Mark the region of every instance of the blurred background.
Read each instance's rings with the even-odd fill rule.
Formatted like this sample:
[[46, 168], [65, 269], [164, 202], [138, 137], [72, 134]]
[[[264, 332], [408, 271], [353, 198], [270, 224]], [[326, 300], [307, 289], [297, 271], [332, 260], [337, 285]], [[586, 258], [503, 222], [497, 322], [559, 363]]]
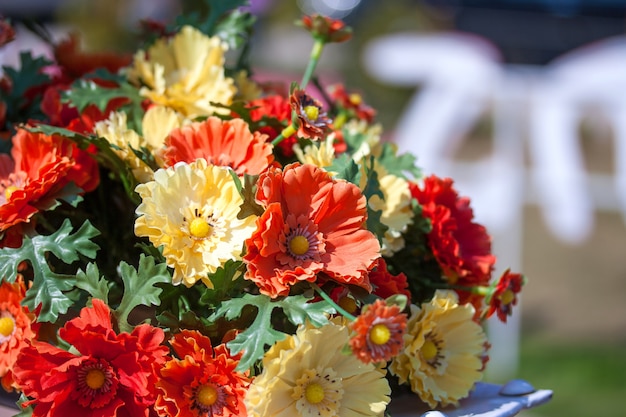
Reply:
[[[519, 306], [506, 329], [492, 322], [488, 327], [494, 346], [488, 381], [503, 382], [512, 378], [525, 378], [537, 388], [554, 389], [554, 399], [546, 405], [523, 414], [527, 416], [625, 416], [626, 358], [626, 1], [622, 0], [346, 0], [252, 0], [251, 9], [258, 17], [251, 58], [257, 76], [298, 80], [306, 64], [312, 42], [308, 34], [292, 23], [303, 14], [316, 12], [343, 19], [355, 29], [352, 41], [326, 47], [318, 72], [321, 85], [343, 81], [348, 89], [361, 93], [367, 103], [376, 108], [387, 140], [395, 141], [401, 150], [414, 152], [425, 173], [453, 177], [461, 194], [471, 197], [477, 220], [492, 232], [499, 271], [509, 267], [529, 278]], [[75, 28], [83, 33], [84, 49], [133, 51], [138, 18], [169, 22], [182, 10], [191, 10], [201, 2], [166, 0], [0, 0], [0, 13], [19, 24], [17, 40], [0, 51], [1, 64], [15, 66], [19, 49], [32, 49], [46, 55], [50, 51], [18, 23], [21, 19], [34, 19], [46, 24], [56, 38]]]

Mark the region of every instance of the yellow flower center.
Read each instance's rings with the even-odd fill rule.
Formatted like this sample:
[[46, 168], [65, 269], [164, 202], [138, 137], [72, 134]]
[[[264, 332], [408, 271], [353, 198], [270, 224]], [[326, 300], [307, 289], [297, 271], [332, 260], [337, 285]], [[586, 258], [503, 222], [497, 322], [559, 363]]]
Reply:
[[309, 120], [316, 120], [319, 116], [319, 109], [317, 106], [309, 105], [304, 108], [304, 112]]
[[505, 290], [500, 297], [502, 304], [507, 305], [508, 305], [513, 302], [515, 298], [515, 293], [510, 289]]
[[13, 185], [12, 186], [8, 186], [5, 190], [5, 197], [7, 201], [8, 201], [13, 193], [19, 188]]
[[13, 330], [14, 330], [15, 324], [14, 320], [10, 317], [3, 317], [1, 318], [0, 319], [0, 334], [5, 337], [6, 337], [12, 334]]
[[350, 297], [345, 296], [340, 299], [338, 303], [340, 307], [347, 311], [349, 313], [353, 313], [357, 310], [357, 305], [354, 299]]
[[324, 400], [325, 395], [323, 387], [319, 384], [314, 382], [309, 384], [306, 388], [305, 393], [305, 397], [308, 402], [312, 404], [318, 404]]
[[203, 406], [208, 407], [212, 406], [216, 402], [218, 398], [218, 394], [216, 389], [209, 385], [205, 385], [200, 388], [197, 393], [196, 396], [197, 401]]
[[208, 222], [201, 218], [195, 217], [191, 222], [189, 226], [189, 230], [191, 235], [196, 238], [201, 239], [205, 238], [211, 233], [212, 229]]
[[426, 340], [422, 346], [420, 351], [422, 356], [425, 361], [430, 361], [437, 357], [438, 353], [438, 349], [436, 345], [433, 341], [429, 340]]
[[92, 369], [88, 371], [88, 372], [85, 378], [85, 382], [89, 388], [95, 390], [100, 389], [104, 385], [106, 378], [105, 373], [98, 369]]
[[289, 249], [293, 255], [302, 255], [306, 254], [309, 249], [309, 242], [307, 238], [301, 235], [297, 235], [292, 238], [289, 243]]
[[353, 105], [357, 105], [357, 106], [362, 103], [362, 98], [359, 94], [353, 93], [349, 95], [349, 100]]
[[372, 342], [377, 345], [383, 345], [387, 343], [391, 337], [391, 333], [388, 327], [384, 324], [380, 323], [375, 325], [371, 328], [369, 336]]

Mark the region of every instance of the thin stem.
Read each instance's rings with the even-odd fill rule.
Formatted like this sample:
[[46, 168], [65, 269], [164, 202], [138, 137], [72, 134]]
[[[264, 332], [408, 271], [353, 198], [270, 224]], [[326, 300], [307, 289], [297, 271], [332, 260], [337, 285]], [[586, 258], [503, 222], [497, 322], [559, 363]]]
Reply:
[[317, 284], [311, 283], [312, 288], [328, 303], [335, 308], [338, 312], [351, 321], [355, 321], [356, 317], [349, 313], [332, 300], [329, 295], [322, 290]]
[[275, 146], [279, 144], [281, 142], [286, 138], [292, 135], [296, 132], [296, 130], [293, 124], [291, 124], [284, 128], [278, 136], [272, 141], [272, 145]]
[[325, 44], [323, 40], [316, 39], [312, 49], [308, 65], [303, 75], [300, 85], [300, 89], [304, 90], [306, 86], [310, 80], [318, 63]]

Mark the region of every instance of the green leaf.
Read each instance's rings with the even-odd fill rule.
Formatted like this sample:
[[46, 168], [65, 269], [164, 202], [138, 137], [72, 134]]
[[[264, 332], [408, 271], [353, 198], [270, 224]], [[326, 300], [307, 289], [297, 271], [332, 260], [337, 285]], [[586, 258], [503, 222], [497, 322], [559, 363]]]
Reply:
[[194, 26], [207, 35], [212, 36], [216, 34], [217, 26], [220, 21], [226, 18], [226, 14], [232, 12], [241, 6], [248, 4], [248, 0], [203, 0], [204, 5], [197, 5], [194, 1], [194, 6], [200, 6], [195, 9], [203, 9], [207, 11], [206, 13], [190, 12], [179, 15], [176, 20], [176, 25], [180, 27], [187, 25]]
[[19, 413], [16, 414], [12, 417], [31, 417], [34, 410], [32, 406], [25, 407], [24, 408], [23, 403], [27, 402], [29, 399], [24, 393], [20, 393], [20, 395], [19, 400], [15, 403], [18, 405]]
[[93, 298], [97, 298], [108, 302], [110, 281], [100, 275], [97, 265], [93, 263], [89, 263], [86, 268], [87, 271], [79, 270], [76, 275], [76, 281], [75, 286], [80, 289], [85, 291], [90, 294]]
[[292, 296], [279, 300], [274, 300], [264, 295], [245, 294], [242, 298], [234, 298], [223, 302], [210, 319], [216, 319], [220, 317], [224, 317], [229, 320], [234, 320], [240, 316], [244, 308], [249, 305], [257, 308], [257, 314], [251, 325], [227, 344], [233, 353], [244, 352], [236, 370], [241, 371], [250, 369], [256, 361], [261, 359], [265, 353], [266, 346], [271, 346], [287, 336], [284, 332], [276, 330], [272, 327], [272, 314], [275, 308], [281, 308], [289, 320], [294, 324], [302, 324], [308, 321], [317, 326], [327, 323], [326, 315], [335, 311], [326, 303], [307, 304], [308, 299], [303, 296]]
[[134, 326], [128, 323], [128, 317], [131, 311], [136, 307], [140, 305], [149, 306], [153, 305], [157, 306], [161, 303], [159, 296], [163, 290], [154, 284], [161, 283], [171, 282], [171, 277], [164, 263], [156, 264], [154, 258], [141, 254], [137, 270], [127, 263], [122, 261], [119, 266], [119, 272], [124, 285], [124, 292], [119, 306], [114, 312], [118, 320], [120, 331], [127, 332], [131, 332]]
[[143, 97], [140, 96], [138, 88], [126, 82], [122, 82], [118, 87], [101, 87], [92, 80], [80, 79], [72, 84], [72, 88], [64, 92], [63, 101], [71, 103], [81, 114], [87, 106], [94, 104], [99, 110], [104, 111], [111, 100], [122, 97], [130, 99], [132, 101], [142, 101]]
[[406, 153], [401, 155], [397, 155], [395, 147], [390, 143], [385, 143], [383, 146], [381, 155], [377, 161], [384, 166], [387, 171], [391, 174], [404, 178], [406, 177], [406, 173], [410, 173], [415, 178], [420, 178], [422, 174], [420, 169], [416, 163], [416, 157], [410, 153]]
[[264, 211], [263, 207], [258, 204], [255, 199], [256, 189], [256, 182], [259, 176], [251, 176], [245, 173], [243, 186], [240, 190], [240, 193], [244, 201], [240, 207], [240, 211], [237, 215], [237, 219], [243, 219], [251, 215], [261, 216]]
[[42, 56], [33, 59], [31, 51], [22, 51], [20, 54], [20, 68], [15, 68], [4, 66], [2, 67], [6, 76], [11, 79], [11, 89], [9, 95], [10, 98], [18, 99], [23, 103], [25, 94], [30, 88], [44, 84], [50, 81], [50, 77], [42, 70], [53, 63]]
[[[380, 187], [380, 183], [378, 179], [378, 175], [374, 167], [374, 158], [372, 155], [369, 159], [369, 166], [365, 163], [363, 167], [365, 172], [366, 178], [365, 186], [363, 190], [363, 193], [366, 197], [368, 201], [372, 196], [377, 196], [382, 200], [384, 200], [384, 195]], [[368, 203], [367, 229], [376, 235], [381, 243], [384, 236], [389, 227], [381, 222], [382, 211], [378, 210], [373, 210]]]
[[72, 226], [70, 220], [66, 219], [58, 230], [49, 236], [40, 235], [32, 237], [25, 236], [21, 248], [6, 248], [0, 249], [0, 275], [10, 282], [14, 282], [17, 276], [17, 269], [19, 264], [24, 261], [28, 261], [31, 265], [33, 270], [33, 285], [26, 291], [26, 295], [22, 303], [32, 311], [41, 305], [38, 321], [53, 322], [58, 318], [59, 314], [64, 314], [73, 303], [75, 294], [69, 292], [75, 287], [76, 275], [54, 273], [47, 261], [47, 254], [50, 253], [63, 262], [69, 264], [79, 259], [79, 254], [93, 260], [99, 247], [91, 239], [100, 233], [87, 220], [75, 233], [71, 234]]
[[325, 169], [329, 171], [336, 172], [336, 178], [345, 179], [345, 180], [354, 184], [359, 185], [361, 177], [361, 171], [359, 165], [351, 158], [347, 154], [342, 154], [342, 155], [334, 159], [333, 164]]
[[249, 37], [252, 27], [256, 20], [256, 17], [249, 13], [240, 10], [236, 10], [229, 14], [217, 24], [214, 31], [214, 35], [218, 36], [228, 44], [230, 49], [237, 49], [242, 46]]

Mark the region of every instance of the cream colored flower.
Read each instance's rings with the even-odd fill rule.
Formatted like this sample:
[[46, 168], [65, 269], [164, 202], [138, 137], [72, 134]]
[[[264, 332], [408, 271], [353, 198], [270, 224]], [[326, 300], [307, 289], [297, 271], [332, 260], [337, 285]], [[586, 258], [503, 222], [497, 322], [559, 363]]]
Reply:
[[237, 89], [236, 98], [237, 100], [248, 101], [254, 100], [260, 98], [263, 93], [262, 88], [254, 81], [248, 77], [247, 71], [243, 70], [238, 72], [234, 75], [234, 81]]
[[252, 233], [255, 227], [256, 216], [249, 216], [242, 220], [236, 218], [243, 201], [232, 176], [229, 168], [210, 165], [202, 158], [190, 164], [181, 162], [169, 168], [155, 171], [154, 180], [136, 187], [136, 191], [143, 200], [136, 210], [138, 217], [135, 223], [135, 235], [148, 237], [155, 247], [163, 247], [163, 254], [168, 265], [174, 269], [173, 282], [176, 286], [181, 283], [189, 287], [201, 280], [210, 288], [214, 287], [208, 275], [213, 273], [227, 261], [240, 259], [243, 243]]
[[[411, 205], [411, 194], [408, 183], [405, 179], [389, 173], [382, 165], [375, 161], [374, 168], [378, 176], [379, 186], [384, 198], [382, 199], [376, 195], [371, 196], [368, 201], [370, 208], [376, 211], [381, 211], [381, 222], [388, 227], [382, 240], [382, 255], [389, 256], [403, 248], [405, 243], [402, 234], [407, 228], [412, 221], [413, 213]], [[366, 175], [362, 174], [360, 188], [365, 188]], [[361, 164], [369, 164], [369, 158], [365, 158]]]
[[365, 120], [351, 119], [343, 128], [346, 136], [364, 135], [364, 139], [359, 148], [353, 154], [352, 158], [356, 161], [360, 161], [363, 157], [371, 155], [375, 156], [379, 156], [382, 148], [381, 136], [382, 132], [382, 126], [378, 124], [369, 125]]
[[236, 91], [233, 80], [225, 76], [224, 67], [224, 55], [228, 46], [216, 36], [210, 38], [191, 26], [185, 26], [171, 39], [163, 38], [158, 40], [146, 51], [140, 50], [135, 54], [133, 67], [129, 73], [130, 80], [145, 85], [140, 89], [141, 94], [156, 103], [173, 108], [190, 118], [226, 112], [214, 106], [210, 102], [227, 105], [231, 103]]
[[122, 112], [113, 112], [108, 119], [96, 123], [94, 131], [99, 136], [104, 138], [118, 149], [114, 151], [129, 165], [136, 179], [140, 182], [145, 182], [151, 180], [153, 176], [153, 170], [147, 165], [134, 153], [132, 149], [139, 150], [143, 148], [151, 152], [159, 166], [163, 165], [162, 159], [160, 155], [167, 135], [172, 130], [190, 122], [189, 120], [184, 118], [173, 110], [162, 106], [152, 106], [144, 115], [142, 122], [143, 137], [128, 127], [126, 114]]
[[405, 346], [403, 351], [392, 360], [389, 369], [391, 373], [399, 377], [401, 383], [409, 382], [413, 391], [432, 407], [457, 404], [459, 400], [467, 396], [475, 383], [481, 379], [483, 366], [482, 357], [485, 352], [486, 337], [480, 325], [473, 320], [475, 310], [471, 304], [459, 305], [456, 293], [449, 291], [438, 291], [430, 302], [422, 304], [421, 308], [411, 305], [411, 316], [407, 324], [407, 332], [404, 337]]
[[307, 145], [304, 149], [298, 144], [294, 145], [293, 150], [298, 160], [304, 164], [310, 164], [321, 168], [325, 168], [329, 166], [334, 162], [335, 156], [335, 151], [333, 145], [335, 134], [331, 132], [324, 141], [317, 142]]
[[246, 406], [249, 417], [300, 417], [349, 417], [382, 416], [390, 399], [390, 388], [383, 372], [371, 364], [365, 364], [354, 356], [342, 353], [342, 349], [349, 341], [349, 331], [346, 326], [336, 321], [319, 328], [308, 326], [299, 328], [296, 335], [289, 336], [269, 349], [263, 360], [263, 372], [253, 380], [245, 399]]

